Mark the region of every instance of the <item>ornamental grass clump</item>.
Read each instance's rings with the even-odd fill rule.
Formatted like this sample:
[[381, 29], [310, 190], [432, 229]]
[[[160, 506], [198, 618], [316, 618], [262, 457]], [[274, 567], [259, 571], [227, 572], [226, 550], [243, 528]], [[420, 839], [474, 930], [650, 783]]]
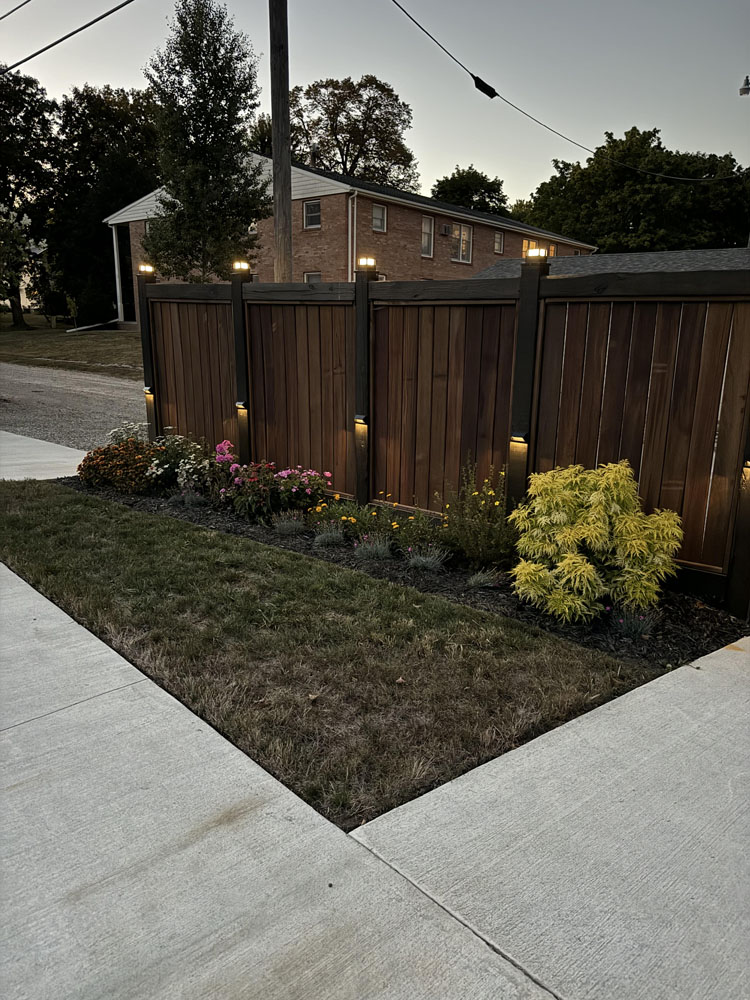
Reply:
[[671, 510], [658, 510], [648, 516], [642, 511], [634, 474], [627, 461], [588, 470], [579, 465], [530, 476], [529, 499], [508, 517], [519, 534], [517, 546], [521, 560], [512, 571], [515, 591], [521, 598], [566, 622], [590, 620], [602, 611], [607, 603], [637, 614], [657, 603], [662, 582], [677, 570], [673, 559], [683, 539], [679, 516]]
[[309, 529], [300, 512], [296, 511], [287, 511], [274, 516], [272, 523], [275, 533], [283, 537], [290, 537], [302, 535], [307, 533]]
[[392, 559], [393, 555], [391, 537], [385, 533], [376, 532], [371, 534], [363, 534], [355, 545], [354, 553], [356, 558], [361, 561], [383, 561]]
[[425, 545], [409, 546], [405, 554], [406, 563], [409, 569], [422, 572], [435, 573], [441, 571], [451, 552], [433, 543], [429, 543]]

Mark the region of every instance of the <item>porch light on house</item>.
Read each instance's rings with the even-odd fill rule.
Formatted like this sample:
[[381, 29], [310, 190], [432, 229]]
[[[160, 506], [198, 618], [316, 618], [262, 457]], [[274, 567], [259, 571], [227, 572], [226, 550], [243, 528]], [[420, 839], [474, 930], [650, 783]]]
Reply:
[[547, 257], [548, 253], [547, 249], [543, 248], [536, 248], [527, 250], [527, 257], [532, 258], [540, 258]]
[[238, 272], [250, 270], [250, 266], [249, 262], [242, 260], [236, 260], [233, 264], [233, 269]]
[[152, 395], [153, 393], [153, 387], [151, 386], [144, 386], [144, 387], [143, 391], [145, 395]]
[[141, 263], [138, 268], [139, 272], [145, 274], [150, 274], [154, 272], [154, 267], [147, 263]]
[[369, 257], [359, 257], [358, 260], [358, 266], [363, 269], [365, 268], [370, 269], [374, 269], [376, 266], [376, 262], [375, 258]]

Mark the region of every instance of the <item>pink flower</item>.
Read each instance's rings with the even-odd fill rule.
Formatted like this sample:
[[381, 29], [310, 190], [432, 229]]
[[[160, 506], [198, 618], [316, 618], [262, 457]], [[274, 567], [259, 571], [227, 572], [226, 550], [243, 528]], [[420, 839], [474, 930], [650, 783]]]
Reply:
[[324, 477], [325, 477], [329, 479], [333, 476], [332, 475], [330, 472], [325, 472], [323, 473]]
[[240, 465], [237, 463], [233, 463], [230, 467], [229, 472], [231, 473], [235, 473], [239, 468], [240, 470]]
[[242, 479], [238, 477], [235, 477], [234, 480], [234, 484], [237, 485], [241, 485], [242, 483]]
[[313, 491], [309, 488], [307, 488], [305, 492], [309, 495]]

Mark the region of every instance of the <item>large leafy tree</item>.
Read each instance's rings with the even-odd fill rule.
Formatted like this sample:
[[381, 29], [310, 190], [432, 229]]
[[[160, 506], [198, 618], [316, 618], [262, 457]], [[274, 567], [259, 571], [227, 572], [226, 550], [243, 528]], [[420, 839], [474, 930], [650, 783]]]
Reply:
[[73, 303], [78, 323], [87, 323], [112, 319], [115, 296], [111, 236], [101, 219], [154, 189], [159, 179], [156, 156], [155, 102], [149, 91], [97, 88], [86, 85], [62, 98], [59, 110], [55, 186], [47, 234], [47, 259], [54, 281]]
[[298, 159], [313, 163], [323, 169], [360, 179], [412, 191], [417, 190], [419, 178], [414, 153], [405, 145], [404, 134], [411, 127], [412, 115], [410, 106], [402, 101], [391, 86], [372, 75], [364, 75], [357, 83], [350, 78], [319, 80], [305, 87], [295, 87], [290, 93], [290, 111], [293, 155]]
[[2, 244], [0, 255], [0, 297], [10, 301], [14, 326], [26, 327], [21, 306], [20, 289], [23, 279], [35, 276], [46, 227], [47, 197], [52, 187], [56, 138], [53, 126], [56, 106], [35, 78], [17, 73], [0, 73], [0, 237]]
[[499, 177], [491, 178], [470, 164], [466, 169], [456, 166], [452, 174], [438, 179], [431, 189], [431, 197], [456, 205], [479, 211], [505, 216], [509, 215], [507, 195], [503, 192], [503, 182]]
[[228, 278], [234, 257], [251, 257], [257, 237], [250, 231], [253, 223], [268, 212], [267, 187], [261, 168], [251, 163], [251, 133], [258, 104], [256, 59], [247, 37], [235, 29], [226, 7], [213, 0], [178, 0], [170, 35], [164, 48], [155, 54], [145, 72], [159, 106], [157, 121], [160, 166], [165, 192], [161, 199], [161, 215], [152, 221], [143, 246], [159, 272], [188, 280], [207, 281], [213, 276]]
[[[607, 131], [606, 140], [584, 164], [554, 160], [555, 175], [539, 186], [530, 201], [513, 205], [513, 214], [530, 223], [598, 245], [601, 252], [657, 251], [746, 246], [750, 227], [750, 171], [742, 168], [730, 153], [724, 155], [670, 151], [663, 146], [658, 129], [643, 131], [633, 127], [619, 139]], [[655, 173], [691, 178], [692, 182], [669, 180], [630, 170], [622, 163]]]

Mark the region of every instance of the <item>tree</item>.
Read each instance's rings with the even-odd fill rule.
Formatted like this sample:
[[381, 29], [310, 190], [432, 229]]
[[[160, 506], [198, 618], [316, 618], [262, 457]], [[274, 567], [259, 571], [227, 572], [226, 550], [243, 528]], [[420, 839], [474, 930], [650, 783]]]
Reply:
[[225, 7], [214, 0], [178, 0], [169, 38], [164, 49], [156, 52], [145, 72], [158, 103], [157, 124], [160, 166], [165, 193], [161, 199], [159, 216], [152, 220], [143, 246], [158, 271], [187, 280], [206, 281], [214, 276], [228, 278], [234, 257], [251, 258], [257, 237], [249, 230], [255, 221], [268, 213], [267, 186], [261, 166], [254, 166], [251, 159], [251, 132], [258, 103], [255, 56], [246, 35], [236, 31]]
[[104, 217], [153, 190], [159, 182], [156, 154], [155, 102], [148, 91], [99, 88], [87, 85], [62, 98], [59, 110], [58, 131], [59, 143], [55, 166], [55, 186], [47, 235], [48, 263], [57, 285], [74, 302], [77, 322], [88, 323], [111, 319], [116, 295], [112, 262], [111, 235], [102, 223]]
[[52, 161], [56, 142], [52, 124], [56, 106], [35, 78], [16, 73], [0, 73], [0, 228], [3, 246], [0, 258], [0, 298], [9, 298], [14, 326], [26, 327], [21, 306], [20, 288], [23, 280], [35, 271], [41, 241], [44, 235], [46, 207], [44, 199], [52, 184]]
[[[606, 140], [584, 164], [553, 160], [556, 174], [536, 188], [530, 209], [524, 211], [524, 221], [597, 245], [601, 252], [657, 251], [745, 246], [750, 228], [750, 172], [742, 168], [730, 154], [723, 155], [670, 151], [663, 146], [658, 129], [643, 131], [631, 127], [620, 140], [607, 131]], [[698, 179], [720, 177], [732, 178], [725, 181], [690, 183], [654, 177], [628, 169], [611, 161], [615, 160], [653, 172]]]
[[431, 191], [432, 197], [445, 202], [475, 210], [504, 216], [508, 216], [508, 197], [503, 191], [503, 182], [498, 176], [493, 179], [470, 164], [468, 168], [461, 168], [457, 165], [451, 175], [438, 179], [433, 186]]
[[320, 168], [356, 178], [411, 191], [418, 190], [418, 175], [415, 157], [404, 141], [404, 133], [411, 127], [412, 113], [409, 105], [400, 100], [393, 88], [373, 75], [365, 75], [356, 83], [349, 77], [342, 80], [329, 79], [316, 81], [305, 88], [295, 86], [290, 95], [290, 112], [293, 156], [299, 160], [312, 161]]
[[258, 116], [250, 134], [251, 146], [254, 152], [260, 155], [270, 158], [272, 157], [272, 120], [270, 115], [263, 113]]

